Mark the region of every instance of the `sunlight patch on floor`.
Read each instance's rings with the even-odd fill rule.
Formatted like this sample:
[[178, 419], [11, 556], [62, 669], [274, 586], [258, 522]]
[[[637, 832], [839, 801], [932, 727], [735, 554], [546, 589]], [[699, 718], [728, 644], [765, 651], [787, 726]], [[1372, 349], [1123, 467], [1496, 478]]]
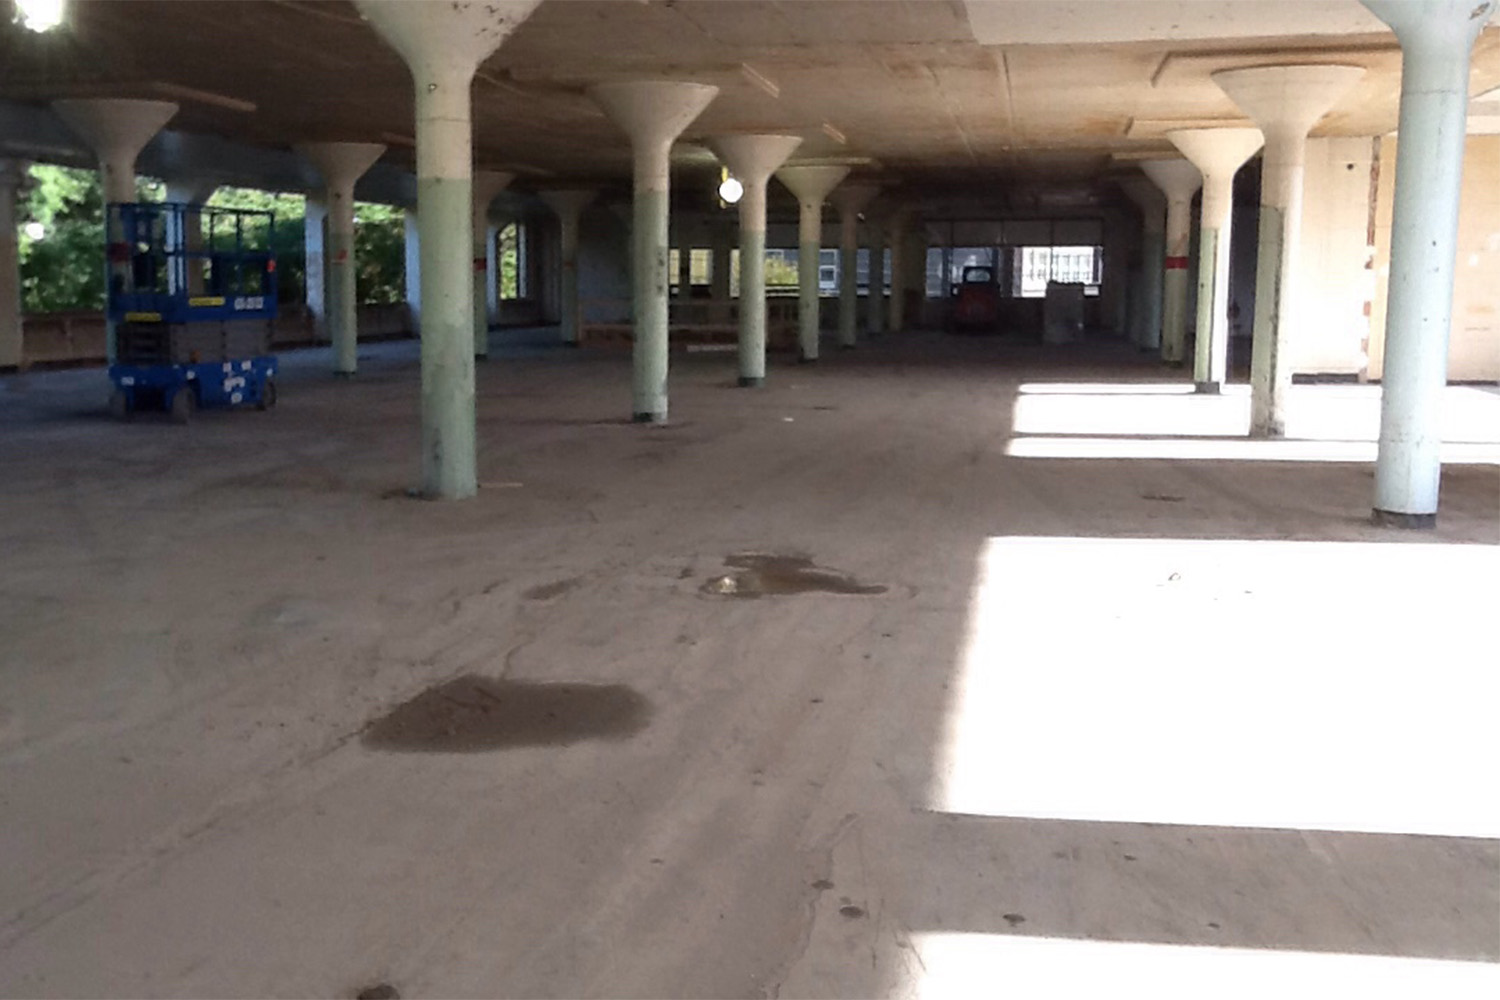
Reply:
[[914, 935], [912, 944], [919, 961], [911, 966], [913, 981], [899, 993], [927, 1000], [943, 1000], [1012, 994], [1037, 1000], [1148, 996], [1155, 1000], [1263, 1000], [1270, 997], [1357, 997], [1361, 1000], [1410, 1000], [1421, 996], [1450, 1000], [1488, 1000], [1500, 994], [1500, 964], [1358, 955], [1095, 941], [970, 933], [927, 933]]
[[[1012, 457], [1023, 458], [1123, 460], [1130, 459], [1203, 461], [1256, 461], [1374, 463], [1378, 446], [1372, 441], [1261, 439], [1222, 437], [1189, 438], [1071, 437], [1015, 437], [1006, 444], [1005, 453]], [[1445, 465], [1500, 465], [1500, 444], [1449, 442], [1441, 447], [1441, 460]]]
[[989, 539], [981, 554], [930, 807], [940, 811], [993, 816], [1500, 837], [1500, 802], [1491, 792], [1500, 672], [1494, 667], [1493, 597], [1500, 579], [1500, 548], [1462, 545], [999, 537]]

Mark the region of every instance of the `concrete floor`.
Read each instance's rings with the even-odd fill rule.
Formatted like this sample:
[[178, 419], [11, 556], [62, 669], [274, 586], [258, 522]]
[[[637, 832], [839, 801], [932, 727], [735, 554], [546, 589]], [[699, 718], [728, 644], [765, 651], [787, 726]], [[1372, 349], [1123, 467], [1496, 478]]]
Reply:
[[[1182, 379], [1117, 351], [1045, 352], [954, 338], [880, 343], [814, 367], [774, 367], [763, 391], [732, 389], [732, 357], [697, 354], [673, 360], [673, 425], [628, 425], [628, 357], [605, 351], [497, 349], [508, 357], [480, 366], [481, 481], [478, 499], [438, 505], [415, 500], [418, 395], [415, 344], [377, 345], [352, 383], [325, 377], [326, 351], [287, 357], [279, 410], [204, 414], [189, 428], [105, 416], [98, 370], [0, 378], [0, 994], [8, 996], [347, 996], [389, 982], [402, 996], [1494, 996], [1500, 983], [1500, 804], [1494, 795], [1492, 620], [1500, 538], [1500, 396], [1492, 388], [1451, 388], [1443, 509], [1436, 531], [1402, 535], [1368, 525], [1377, 390], [1362, 386], [1298, 387], [1292, 430], [1306, 440], [1236, 440], [1248, 410], [1242, 389], [1216, 400], [1181, 394]], [[428, 698], [457, 712], [406, 753], [366, 741], [363, 731], [396, 705], [466, 675], [537, 684], [520, 694], [525, 746], [433, 753], [514, 689]], [[808, 593], [745, 599], [726, 584], [726, 556], [802, 553], [883, 593]], [[604, 714], [568, 720], [568, 704], [523, 700], [562, 682]]]

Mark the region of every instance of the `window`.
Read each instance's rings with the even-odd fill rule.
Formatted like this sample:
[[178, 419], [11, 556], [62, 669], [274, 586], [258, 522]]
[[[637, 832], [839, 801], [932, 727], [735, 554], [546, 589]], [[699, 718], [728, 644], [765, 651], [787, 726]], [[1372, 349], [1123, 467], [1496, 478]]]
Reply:
[[1026, 298], [1045, 297], [1048, 282], [1083, 284], [1085, 296], [1097, 296], [1102, 275], [1102, 248], [1097, 246], [1027, 246], [1018, 248], [1017, 280], [1012, 294]]
[[529, 297], [528, 234], [526, 224], [519, 222], [512, 222], [501, 228], [498, 235], [499, 283], [499, 296], [501, 300], [519, 300]]

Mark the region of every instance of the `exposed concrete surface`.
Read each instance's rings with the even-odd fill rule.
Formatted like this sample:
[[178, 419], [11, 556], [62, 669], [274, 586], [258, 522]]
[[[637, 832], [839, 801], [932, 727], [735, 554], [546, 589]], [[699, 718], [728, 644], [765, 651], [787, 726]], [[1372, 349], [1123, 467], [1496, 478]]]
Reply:
[[[409, 500], [418, 430], [415, 344], [362, 346], [358, 380], [326, 380], [327, 351], [287, 356], [278, 410], [203, 414], [192, 427], [105, 419], [102, 372], [39, 373], [0, 379], [0, 857], [0, 995], [345, 996], [382, 981], [410, 996], [934, 996], [947, 934], [997, 948], [1070, 946], [1049, 968], [1067, 976], [1126, 945], [1152, 946], [1154, 996], [1202, 996], [1239, 975], [1235, 956], [1334, 962], [1324, 993], [1368, 996], [1337, 971], [1365, 961], [1414, 995], [1491, 996], [1500, 961], [1500, 845], [1487, 740], [1495, 683], [1476, 595], [1493, 595], [1500, 516], [1493, 389], [1450, 389], [1450, 436], [1469, 435], [1463, 463], [1447, 466], [1439, 528], [1416, 536], [1369, 527], [1370, 463], [1011, 457], [1014, 406], [1034, 454], [1066, 442], [1202, 443], [1248, 422], [1245, 392], [1196, 399], [1143, 363], [1091, 364], [1088, 348], [1049, 354], [982, 341], [883, 342], [815, 370], [787, 367], [755, 394], [736, 390], [731, 356], [674, 358], [674, 424], [629, 426], [630, 360], [624, 353], [507, 350], [496, 333], [497, 362], [479, 372], [480, 496], [456, 505]], [[364, 726], [432, 687], [468, 675], [510, 682], [622, 685], [648, 702], [650, 715], [632, 736], [466, 753], [393, 753], [360, 740]], [[1063, 816], [1006, 808], [1013, 789], [1067, 756], [1108, 766], [1139, 749], [1079, 717], [1124, 724], [1139, 714], [1142, 746], [1165, 746], [1129, 816], [1089, 807], [1077, 778], [1051, 785], [1076, 806]], [[738, 553], [799, 553], [886, 591], [733, 598], [703, 591]], [[1294, 387], [1290, 425], [1368, 444], [1375, 432], [1372, 387]], [[1047, 995], [1047, 966], [1000, 951], [959, 993]], [[1003, 682], [977, 770], [953, 721], [980, 671]], [[1288, 804], [1304, 800], [1325, 756], [1339, 758], [1344, 780], [1313, 788], [1341, 825], [1290, 830]], [[956, 773], [980, 774], [996, 816], [954, 811]], [[1449, 816], [1412, 815], [1423, 782], [1468, 789]], [[1263, 679], [1299, 709], [1293, 721], [1238, 707]], [[1277, 560], [1242, 571], [1224, 540], [1269, 539]], [[1142, 539], [1139, 558], [1093, 557], [1089, 539]], [[1154, 688], [1154, 663], [1196, 668], [1190, 685]], [[1242, 807], [1244, 822], [1225, 826], [1196, 805], [1221, 798]], [[1314, 580], [1325, 613], [1285, 616]], [[1190, 954], [1211, 979], [1172, 991]], [[1051, 701], [1024, 695], [1048, 679], [1078, 684]], [[1397, 746], [1407, 771], [1367, 773]], [[1403, 598], [1421, 592], [1420, 617], [1401, 629]], [[1186, 597], [1161, 588], [1179, 565]], [[1437, 986], [1455, 968], [1469, 986]]]

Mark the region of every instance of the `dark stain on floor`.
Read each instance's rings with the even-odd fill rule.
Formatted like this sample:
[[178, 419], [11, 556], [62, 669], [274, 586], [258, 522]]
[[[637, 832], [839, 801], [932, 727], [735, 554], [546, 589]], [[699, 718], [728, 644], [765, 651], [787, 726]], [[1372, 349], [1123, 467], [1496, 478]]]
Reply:
[[816, 592], [850, 595], [877, 595], [886, 593], [888, 588], [884, 586], [863, 584], [848, 574], [816, 566], [811, 558], [805, 556], [752, 553], [740, 553], [727, 556], [724, 563], [733, 572], [712, 578], [703, 586], [702, 591], [712, 595], [745, 598], [802, 594]]
[[589, 739], [620, 741], [642, 730], [650, 718], [650, 702], [628, 686], [575, 683], [541, 683], [491, 679], [475, 675], [467, 675], [430, 688], [370, 724], [361, 735], [363, 744], [374, 749], [401, 752], [468, 753], [537, 746], [565, 746]]
[[531, 601], [546, 601], [557, 597], [577, 587], [583, 580], [579, 577], [572, 577], [537, 586], [530, 588], [522, 594], [525, 599]]

